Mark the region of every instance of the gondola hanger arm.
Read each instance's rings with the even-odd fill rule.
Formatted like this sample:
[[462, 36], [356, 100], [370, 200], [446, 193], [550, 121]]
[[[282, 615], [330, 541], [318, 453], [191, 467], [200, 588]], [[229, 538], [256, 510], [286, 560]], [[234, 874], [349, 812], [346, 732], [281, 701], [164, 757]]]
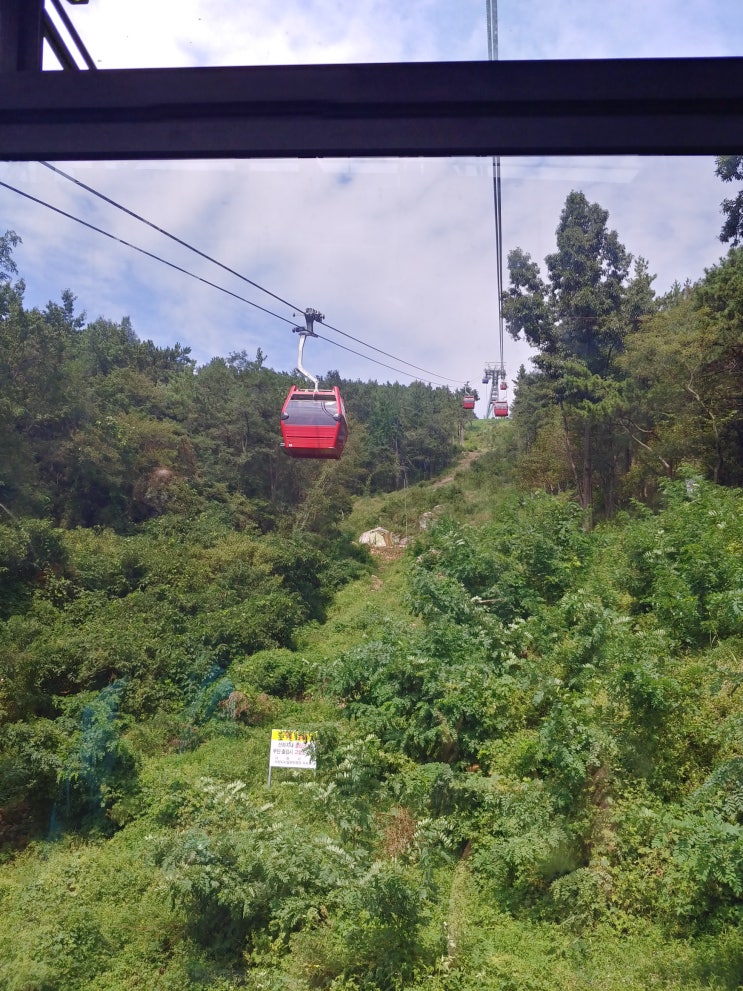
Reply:
[[309, 307], [305, 312], [306, 328], [297, 327], [293, 328], [293, 332], [299, 334], [298, 360], [297, 365], [298, 369], [306, 378], [312, 382], [315, 391], [319, 391], [319, 379], [303, 367], [303, 353], [305, 340], [308, 336], [317, 337], [317, 335], [314, 331], [314, 321], [318, 319], [321, 323], [324, 319], [324, 315], [318, 311]]

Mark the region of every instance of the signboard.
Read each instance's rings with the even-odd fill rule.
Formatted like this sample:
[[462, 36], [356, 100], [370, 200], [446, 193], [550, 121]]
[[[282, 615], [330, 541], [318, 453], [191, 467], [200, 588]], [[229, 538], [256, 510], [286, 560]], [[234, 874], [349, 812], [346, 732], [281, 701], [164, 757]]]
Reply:
[[269, 765], [269, 777], [268, 782], [270, 788], [271, 768], [275, 767], [309, 769], [315, 770], [316, 764], [314, 745], [314, 738], [312, 734], [294, 730], [272, 729], [271, 734]]

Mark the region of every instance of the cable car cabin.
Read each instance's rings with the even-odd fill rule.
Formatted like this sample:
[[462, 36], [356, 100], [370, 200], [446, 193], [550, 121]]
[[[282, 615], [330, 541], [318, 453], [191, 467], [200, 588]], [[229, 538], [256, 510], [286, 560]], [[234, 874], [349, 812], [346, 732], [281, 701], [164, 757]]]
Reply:
[[286, 454], [294, 458], [339, 459], [348, 436], [348, 429], [343, 402], [338, 387], [328, 390], [301, 390], [293, 385], [284, 403], [281, 414], [282, 448]]
[[462, 408], [465, 410], [474, 410], [475, 406], [475, 401], [474, 396], [464, 395], [462, 402]]
[[508, 402], [500, 402], [496, 401], [493, 405], [493, 415], [496, 417], [508, 417]]
[[507, 388], [507, 384], [505, 380], [502, 380], [499, 386], [500, 390], [506, 390]]

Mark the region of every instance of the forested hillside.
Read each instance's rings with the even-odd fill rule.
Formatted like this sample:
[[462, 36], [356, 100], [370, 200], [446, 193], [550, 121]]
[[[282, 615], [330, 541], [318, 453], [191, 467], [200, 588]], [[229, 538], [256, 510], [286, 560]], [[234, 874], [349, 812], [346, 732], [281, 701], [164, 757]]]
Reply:
[[743, 479], [743, 353], [741, 343], [743, 253], [735, 248], [695, 285], [675, 285], [670, 292], [658, 298], [651, 287], [654, 279], [644, 258], [633, 259], [608, 224], [608, 212], [576, 191], [567, 197], [556, 231], [557, 249], [545, 259], [547, 279], [529, 254], [516, 247], [508, 256], [510, 283], [504, 299], [504, 314], [512, 337], [524, 336], [536, 350], [533, 371], [520, 370], [515, 418], [518, 427], [521, 477], [532, 486], [576, 493], [589, 523], [593, 514], [606, 518], [635, 499], [652, 504], [661, 478], [674, 477], [682, 463], [693, 464], [703, 476], [727, 485], [739, 485]]
[[[278, 414], [292, 377], [267, 368], [264, 355], [233, 354], [197, 368], [185, 348], [140, 341], [131, 325], [76, 315], [72, 291], [42, 310], [26, 309], [9, 231], [0, 243], [0, 985], [3, 991], [108, 991], [213, 989], [511, 991], [739, 988], [743, 971], [743, 700], [743, 518], [741, 428], [743, 253], [737, 248], [698, 281], [656, 298], [647, 263], [630, 259], [601, 208], [573, 192], [561, 216], [546, 278], [524, 251], [513, 250], [505, 308], [510, 333], [526, 335], [537, 351], [533, 370], [521, 370], [511, 418], [477, 422], [448, 389], [324, 379], [342, 385], [352, 432], [341, 462], [294, 461], [281, 453]], [[272, 728], [312, 735], [316, 771], [267, 770]], [[356, 541], [361, 531], [378, 524], [409, 540], [374, 556]], [[458, 470], [463, 443], [473, 456]]]
[[[139, 339], [127, 317], [119, 323], [100, 318], [89, 323], [75, 311], [75, 297], [69, 289], [42, 311], [24, 308], [24, 281], [16, 280], [12, 251], [18, 236], [8, 231], [0, 240], [0, 500], [12, 514], [42, 516], [66, 527], [107, 526], [120, 533], [165, 512], [192, 513], [215, 502], [231, 502], [264, 529], [275, 527], [302, 506], [306, 529], [317, 529], [314, 518], [329, 501], [341, 511], [353, 494], [387, 490], [428, 478], [452, 462], [466, 418], [457, 397], [446, 388], [353, 381], [342, 383], [352, 434], [340, 465], [298, 464], [280, 452], [279, 413], [294, 376], [266, 368], [264, 354], [233, 353], [198, 368], [180, 343], [164, 348]], [[322, 380], [325, 388], [342, 382], [333, 371]]]

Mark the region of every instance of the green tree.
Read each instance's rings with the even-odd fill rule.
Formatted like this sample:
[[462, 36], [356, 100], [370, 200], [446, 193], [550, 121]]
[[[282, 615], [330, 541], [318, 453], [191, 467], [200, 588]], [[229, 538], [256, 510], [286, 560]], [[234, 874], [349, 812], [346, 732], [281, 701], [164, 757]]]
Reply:
[[17, 274], [17, 266], [13, 258], [12, 253], [15, 247], [22, 242], [20, 237], [14, 231], [8, 230], [0, 237], [0, 283], [9, 284], [12, 276]]
[[607, 494], [605, 508], [610, 513], [616, 504], [615, 485], [619, 452], [615, 451], [612, 421], [620, 402], [616, 357], [621, 353], [628, 330], [652, 305], [651, 279], [644, 259], [636, 262], [633, 279], [629, 278], [632, 257], [620, 242], [616, 231], [607, 228], [608, 212], [596, 204], [590, 204], [583, 193], [574, 191], [568, 195], [556, 232], [557, 250], [545, 258], [549, 280], [543, 281], [536, 263], [519, 247], [509, 253], [510, 286], [504, 295], [503, 310], [509, 332], [516, 340], [522, 335], [538, 352], [534, 360], [542, 382], [549, 382], [548, 397], [560, 408], [569, 459], [579, 500], [584, 510], [587, 526], [591, 525], [595, 485], [594, 472], [600, 452], [601, 490]]
[[[720, 206], [726, 218], [723, 224], [719, 237], [721, 241], [731, 243], [734, 247], [739, 245], [743, 239], [743, 189], [733, 198], [725, 198]], [[716, 157], [715, 174], [725, 182], [731, 182], [735, 180], [743, 180], [743, 156], [737, 155], [729, 155]]]
[[709, 270], [698, 284], [674, 292], [662, 302], [660, 309], [627, 338], [625, 352], [618, 361], [628, 377], [625, 384], [626, 406], [622, 421], [633, 447], [632, 490], [646, 498], [659, 475], [673, 476], [684, 460], [718, 483], [739, 485], [743, 477], [743, 421], [738, 398], [743, 388], [743, 348], [740, 343], [743, 326], [743, 249], [731, 249], [727, 257]]

